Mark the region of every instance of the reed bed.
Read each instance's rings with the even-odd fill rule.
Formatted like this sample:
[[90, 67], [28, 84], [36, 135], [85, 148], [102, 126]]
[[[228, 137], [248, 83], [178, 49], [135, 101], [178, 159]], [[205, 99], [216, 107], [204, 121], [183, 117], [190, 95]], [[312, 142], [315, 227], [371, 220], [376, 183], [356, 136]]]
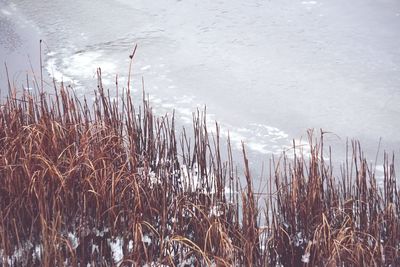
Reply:
[[221, 140], [217, 123], [212, 135], [207, 128], [205, 114], [198, 112], [194, 114], [192, 129], [177, 131], [173, 116], [155, 116], [149, 103], [144, 97], [140, 107], [135, 107], [128, 89], [114, 101], [102, 85], [99, 71], [99, 83], [93, 104], [84, 99], [79, 99], [63, 84], [56, 86], [54, 95], [25, 93], [19, 96], [10, 90], [7, 100], [0, 108], [0, 266], [109, 266], [400, 266], [400, 195], [394, 171], [394, 158], [385, 153], [383, 185], [378, 185], [374, 170], [362, 156], [360, 145], [356, 142], [351, 143], [347, 162], [341, 167], [340, 177], [334, 176], [332, 164], [323, 159], [323, 134], [317, 138], [313, 133], [309, 133], [310, 153], [302, 153], [296, 148], [290, 156], [284, 153], [278, 159], [271, 159], [270, 174], [264, 181], [269, 185], [266, 193], [256, 195], [245, 149], [243, 144], [243, 174], [234, 164], [229, 140]]

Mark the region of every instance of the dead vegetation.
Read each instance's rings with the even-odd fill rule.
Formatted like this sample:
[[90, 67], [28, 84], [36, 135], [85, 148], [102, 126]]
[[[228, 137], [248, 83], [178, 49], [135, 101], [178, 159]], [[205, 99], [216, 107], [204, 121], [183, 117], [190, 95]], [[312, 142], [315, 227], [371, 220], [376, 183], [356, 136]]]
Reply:
[[[6, 102], [0, 107], [0, 265], [8, 266], [150, 266], [400, 266], [400, 195], [395, 176], [393, 158], [385, 154], [383, 186], [377, 184], [374, 170], [362, 156], [358, 142], [352, 142], [348, 160], [342, 167], [338, 178], [333, 174], [331, 163], [322, 159], [323, 135], [319, 138], [309, 134], [310, 153], [299, 153], [296, 148], [290, 158], [283, 154], [278, 160], [271, 160], [271, 173], [267, 180], [268, 190], [262, 196], [255, 194], [245, 152], [243, 146], [244, 173], [239, 173], [234, 165], [229, 141], [220, 140], [218, 124], [212, 136], [207, 130], [204, 114], [195, 113], [192, 132], [176, 131], [173, 116], [155, 117], [147, 100], [143, 100], [142, 108], [135, 108], [128, 90], [114, 102], [102, 86], [99, 74], [99, 85], [93, 105], [74, 96], [72, 91], [62, 85], [55, 89], [55, 95], [24, 93], [21, 97], [10, 91]], [[223, 159], [220, 152], [226, 148], [227, 159]]]

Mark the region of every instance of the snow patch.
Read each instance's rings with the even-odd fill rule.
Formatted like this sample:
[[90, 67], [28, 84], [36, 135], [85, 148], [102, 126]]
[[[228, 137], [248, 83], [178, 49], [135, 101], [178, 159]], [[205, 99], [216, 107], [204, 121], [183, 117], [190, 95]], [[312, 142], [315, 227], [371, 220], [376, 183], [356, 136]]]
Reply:
[[141, 69], [141, 71], [145, 71], [151, 68], [151, 65], [148, 65], [141, 67], [140, 71]]
[[79, 245], [78, 238], [74, 233], [69, 232], [67, 236], [68, 236], [68, 240], [70, 241], [73, 248], [74, 249], [76, 249], [78, 246]]
[[306, 5], [315, 5], [319, 2], [315, 1], [302, 1], [301, 4]]
[[116, 73], [117, 68], [115, 64], [111, 62], [103, 60], [103, 53], [100, 51], [92, 51], [86, 52], [77, 53], [70, 57], [64, 59], [64, 63], [67, 67], [66, 72], [70, 75], [77, 77], [91, 78], [95, 76], [98, 68], [100, 67], [103, 73], [107, 72], [108, 73]]
[[252, 150], [258, 152], [262, 154], [268, 154], [273, 152], [269, 150], [265, 147], [267, 146], [260, 143], [250, 142], [245, 144]]
[[194, 99], [194, 98], [195, 97], [191, 96], [184, 95], [180, 97], [174, 97], [175, 101], [179, 104], [189, 104], [193, 103]]
[[60, 71], [57, 69], [56, 64], [56, 59], [54, 58], [50, 58], [47, 62], [46, 68], [47, 72], [51, 75], [52, 79], [53, 77], [56, 81], [61, 82], [65, 82], [75, 84], [79, 83], [78, 82], [73, 80], [73, 79], [65, 75]]
[[123, 242], [122, 238], [119, 237], [114, 240], [110, 241], [110, 245], [112, 252], [113, 258], [115, 263], [119, 263], [123, 258], [123, 252], [122, 248], [123, 246]]
[[304, 253], [306, 254], [302, 255], [301, 261], [304, 263], [309, 263], [310, 253]]

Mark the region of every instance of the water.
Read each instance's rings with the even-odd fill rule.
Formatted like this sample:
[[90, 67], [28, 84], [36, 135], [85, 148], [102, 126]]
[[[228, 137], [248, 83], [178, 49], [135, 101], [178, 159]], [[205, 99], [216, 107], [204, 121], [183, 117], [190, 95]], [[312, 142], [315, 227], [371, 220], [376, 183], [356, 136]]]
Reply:
[[277, 0], [265, 1], [211, 0], [197, 1], [193, 0], [137, 1], [126, 0], [100, 1], [75, 1], [45, 0], [39, 1], [17, 0], [6, 2], [15, 7], [15, 11], [2, 8], [8, 12], [16, 12], [37, 29], [40, 37], [45, 41], [45, 66], [49, 73], [57, 79], [72, 83], [79, 95], [91, 95], [96, 85], [96, 68], [101, 66], [106, 87], [113, 91], [116, 73], [121, 84], [126, 84], [130, 54], [135, 43], [139, 46], [134, 60], [133, 81], [135, 90], [140, 92], [142, 76], [157, 113], [162, 114], [175, 109], [179, 122], [188, 123], [197, 107], [207, 106], [210, 122], [219, 121], [225, 134], [229, 131], [236, 147], [240, 147], [240, 140], [245, 141], [257, 166], [272, 153], [278, 153], [294, 139], [304, 139], [307, 128], [320, 128], [333, 133], [326, 136], [327, 141], [334, 146], [338, 158], [343, 157], [345, 138], [356, 138], [360, 140], [368, 157], [374, 161], [380, 137], [383, 149], [400, 153], [400, 44], [400, 2], [396, 0], [357, 0], [313, 1]]

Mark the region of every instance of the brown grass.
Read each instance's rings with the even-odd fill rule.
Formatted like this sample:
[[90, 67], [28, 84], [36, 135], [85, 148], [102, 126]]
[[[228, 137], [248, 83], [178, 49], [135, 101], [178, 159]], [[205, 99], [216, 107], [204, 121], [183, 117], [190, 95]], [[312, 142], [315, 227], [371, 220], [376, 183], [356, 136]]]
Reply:
[[[193, 118], [193, 134], [183, 130], [179, 135], [176, 130], [173, 116], [154, 117], [148, 101], [144, 100], [141, 108], [135, 109], [130, 92], [123, 92], [118, 101], [113, 101], [101, 85], [101, 74], [99, 70], [99, 87], [92, 107], [83, 99], [78, 99], [63, 85], [57, 88], [53, 97], [42, 93], [37, 95], [25, 93], [17, 98], [15, 92], [10, 92], [7, 101], [0, 107], [0, 266], [86, 266], [89, 262], [93, 266], [161, 266], [313, 266], [398, 266], [400, 262], [400, 195], [395, 176], [393, 158], [385, 153], [383, 186], [378, 186], [374, 172], [362, 155], [358, 142], [351, 142], [351, 157], [341, 168], [342, 176], [333, 176], [331, 163], [321, 159], [323, 148], [323, 133], [319, 139], [309, 133], [310, 153], [303, 156], [296, 148], [290, 160], [284, 153], [277, 161], [272, 160], [268, 194], [261, 197], [254, 193], [246, 152], [243, 144], [244, 173], [239, 173], [233, 163], [229, 140], [222, 146], [217, 124], [214, 135], [209, 134], [205, 121], [205, 115], [198, 112]], [[116, 262], [113, 243], [120, 247], [123, 257]], [[226, 148], [227, 159], [223, 161], [221, 153]]]

